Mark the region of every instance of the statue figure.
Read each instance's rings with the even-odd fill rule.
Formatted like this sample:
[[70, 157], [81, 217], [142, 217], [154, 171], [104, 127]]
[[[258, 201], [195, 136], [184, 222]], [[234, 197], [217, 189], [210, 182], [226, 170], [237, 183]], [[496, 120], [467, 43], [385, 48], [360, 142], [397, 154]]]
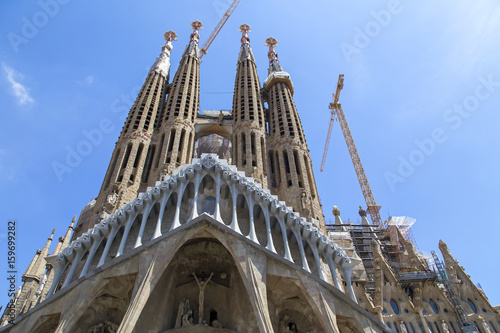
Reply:
[[358, 212], [361, 217], [366, 217], [367, 215], [366, 211], [361, 207], [363, 206], [359, 206], [359, 210]]
[[190, 308], [187, 313], [183, 315], [182, 316], [181, 327], [186, 327], [193, 326], [193, 312]]
[[114, 205], [116, 202], [118, 198], [118, 193], [115, 191], [114, 191], [108, 195], [107, 198], [107, 203], [112, 204], [110, 205]]
[[200, 290], [199, 297], [199, 318], [198, 323], [202, 325], [203, 319], [203, 309], [204, 297], [205, 289], [210, 281], [214, 273], [212, 272], [210, 276], [207, 280], [208, 281], [200, 281], [197, 277], [194, 272], [192, 274], [194, 277], [198, 285]]
[[253, 167], [252, 176], [254, 178], [254, 182], [256, 183], [260, 183], [262, 182], [261, 179], [261, 173], [257, 167]]
[[224, 122], [223, 121], [224, 115], [222, 110], [220, 110], [220, 112], [218, 116], [218, 121], [220, 125]]
[[105, 321], [93, 326], [89, 328], [88, 327], [87, 333], [116, 333], [116, 332], [119, 326], [109, 321]]
[[441, 320], [442, 330], [443, 328], [443, 333], [450, 333], [449, 330], [448, 326], [444, 320]]
[[404, 322], [402, 321], [401, 320], [399, 325], [402, 333], [408, 333], [408, 331]]
[[191, 314], [192, 316], [192, 311], [189, 304], [189, 300], [184, 298], [183, 298], [180, 303], [178, 309], [176, 320], [175, 328], [179, 328], [182, 326], [183, 316], [187, 314], [191, 309]]
[[301, 201], [302, 209], [304, 216], [304, 217], [309, 218], [311, 214], [310, 205], [311, 207], [311, 202], [309, 198], [308, 199], [307, 194], [306, 192], [302, 192], [301, 197]]

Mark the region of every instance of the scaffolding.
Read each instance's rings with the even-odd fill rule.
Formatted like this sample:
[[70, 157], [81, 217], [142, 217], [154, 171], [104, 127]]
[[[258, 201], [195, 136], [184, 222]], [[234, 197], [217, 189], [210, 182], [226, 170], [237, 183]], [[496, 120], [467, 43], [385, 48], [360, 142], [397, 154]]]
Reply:
[[449, 279], [448, 274], [443, 264], [440, 260], [436, 252], [432, 251], [432, 256], [434, 263], [439, 275], [439, 280], [444, 286], [448, 295], [448, 297], [453, 305], [455, 311], [457, 316], [458, 321], [463, 333], [478, 333], [477, 329], [472, 325], [467, 316], [457, 292], [453, 284]]
[[362, 260], [366, 273], [366, 282], [364, 286], [367, 293], [373, 297], [375, 289], [375, 272], [372, 242], [375, 241], [380, 245], [381, 251], [388, 264], [392, 269], [402, 287], [407, 288], [412, 284], [417, 282], [426, 283], [433, 283], [437, 277], [436, 273], [427, 269], [418, 271], [412, 268], [408, 259], [409, 256], [401, 239], [403, 237], [411, 242], [409, 238], [410, 228], [417, 220], [407, 217], [391, 217], [387, 223], [386, 229], [377, 225], [357, 224], [347, 223], [340, 225], [326, 223], [326, 227], [328, 231], [338, 231], [339, 226], [342, 231], [349, 232], [356, 252]]

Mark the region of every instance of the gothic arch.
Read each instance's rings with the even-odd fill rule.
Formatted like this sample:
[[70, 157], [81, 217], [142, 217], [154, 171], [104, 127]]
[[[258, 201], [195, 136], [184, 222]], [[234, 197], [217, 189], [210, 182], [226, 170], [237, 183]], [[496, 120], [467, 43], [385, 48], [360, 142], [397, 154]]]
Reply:
[[[140, 332], [142, 326], [147, 324], [150, 329], [161, 331], [182, 327], [182, 315], [187, 313], [189, 308], [192, 312], [193, 324], [198, 324], [200, 317], [200, 288], [193, 274], [194, 273], [200, 281], [209, 281], [204, 289], [203, 308], [203, 319], [211, 326], [210, 318], [216, 316], [218, 321], [223, 324], [226, 329], [242, 332], [255, 332], [257, 327], [249, 297], [245, 291], [244, 283], [240, 275], [238, 266], [233, 257], [226, 247], [215, 238], [205, 231], [200, 234], [198, 238], [194, 235], [186, 242], [179, 246], [168, 265], [162, 273], [142, 311], [133, 331]], [[155, 322], [152, 328], [151, 321]], [[163, 316], [158, 316], [159, 312]]]

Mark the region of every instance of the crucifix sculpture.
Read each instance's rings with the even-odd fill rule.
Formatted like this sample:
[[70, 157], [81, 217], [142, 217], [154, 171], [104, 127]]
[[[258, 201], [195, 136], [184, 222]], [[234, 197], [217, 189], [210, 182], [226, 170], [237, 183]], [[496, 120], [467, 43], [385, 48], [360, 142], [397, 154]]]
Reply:
[[198, 285], [200, 290], [199, 295], [199, 318], [198, 323], [201, 324], [203, 323], [203, 310], [204, 296], [205, 290], [212, 277], [214, 273], [212, 272], [210, 276], [207, 280], [208, 281], [200, 281], [193, 271], [192, 275], [194, 276], [194, 277]]

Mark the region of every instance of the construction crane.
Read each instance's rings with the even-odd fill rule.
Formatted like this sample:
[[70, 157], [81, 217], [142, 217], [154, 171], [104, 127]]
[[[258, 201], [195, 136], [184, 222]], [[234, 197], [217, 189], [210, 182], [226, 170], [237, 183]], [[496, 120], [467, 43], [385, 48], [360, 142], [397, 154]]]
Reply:
[[215, 28], [207, 40], [203, 45], [200, 51], [200, 59], [206, 54], [209, 47], [218, 34], [222, 28], [241, 0], [234, 0]]
[[331, 110], [331, 118], [320, 171], [323, 172], [325, 163], [330, 140], [334, 121], [336, 117], [340, 124], [357, 176], [367, 207], [367, 211], [370, 215], [373, 224], [385, 229], [385, 224], [382, 220], [379, 213], [381, 206], [377, 205], [363, 167], [361, 161], [342, 108], [339, 102], [338, 103], [340, 92], [343, 88], [344, 82], [344, 75], [340, 73], [338, 81], [336, 92], [333, 96], [333, 102], [328, 106]]

